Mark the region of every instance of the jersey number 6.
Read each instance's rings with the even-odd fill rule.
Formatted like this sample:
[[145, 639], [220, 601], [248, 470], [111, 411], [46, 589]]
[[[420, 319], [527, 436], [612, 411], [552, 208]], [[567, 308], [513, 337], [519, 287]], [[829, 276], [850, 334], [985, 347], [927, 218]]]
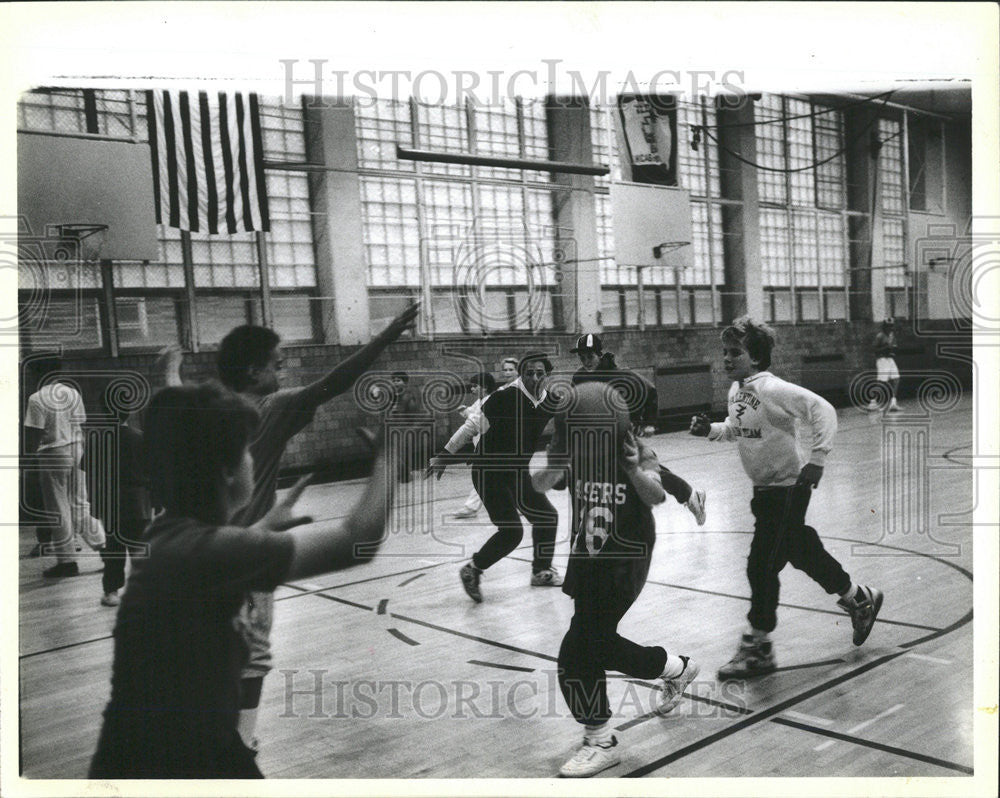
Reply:
[[586, 547], [589, 555], [593, 556], [600, 552], [610, 534], [610, 527], [613, 521], [613, 514], [608, 508], [601, 506], [596, 506], [590, 508], [584, 517], [582, 525]]

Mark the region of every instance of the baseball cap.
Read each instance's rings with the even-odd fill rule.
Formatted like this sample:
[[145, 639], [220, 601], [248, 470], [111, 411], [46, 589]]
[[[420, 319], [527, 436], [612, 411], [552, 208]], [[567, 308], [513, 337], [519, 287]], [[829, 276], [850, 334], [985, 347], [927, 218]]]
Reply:
[[601, 338], [595, 334], [586, 334], [580, 336], [577, 340], [575, 348], [570, 350], [571, 353], [578, 353], [582, 351], [592, 350], [598, 352], [603, 352]]

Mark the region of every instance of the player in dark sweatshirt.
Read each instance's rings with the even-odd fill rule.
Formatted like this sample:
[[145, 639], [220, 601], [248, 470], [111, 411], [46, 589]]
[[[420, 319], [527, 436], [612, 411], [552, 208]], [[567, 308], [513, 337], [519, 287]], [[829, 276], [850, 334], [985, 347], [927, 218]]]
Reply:
[[[602, 341], [597, 334], [580, 335], [571, 352], [577, 354], [581, 362], [581, 368], [574, 373], [572, 380], [574, 385], [595, 382], [608, 383], [616, 387], [625, 399], [633, 427], [637, 429], [655, 422], [658, 411], [658, 396], [655, 386], [635, 372], [618, 366], [613, 353], [603, 351]], [[705, 523], [705, 491], [693, 489], [691, 485], [660, 463], [661, 480], [665, 490], [694, 515], [699, 527]]]

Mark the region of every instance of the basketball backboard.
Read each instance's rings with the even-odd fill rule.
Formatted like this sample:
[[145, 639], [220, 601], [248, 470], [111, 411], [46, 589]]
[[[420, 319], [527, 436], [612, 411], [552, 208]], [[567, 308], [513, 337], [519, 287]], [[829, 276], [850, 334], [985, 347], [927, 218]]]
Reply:
[[33, 236], [48, 237], [65, 225], [99, 228], [106, 225], [99, 258], [113, 260], [156, 260], [158, 255], [150, 150], [148, 144], [57, 136], [27, 132], [18, 132], [18, 213], [28, 225]]
[[[634, 183], [616, 182], [611, 184], [611, 197], [616, 260], [619, 266], [664, 266], [682, 269], [693, 266], [692, 231], [692, 219], [689, 192], [684, 189]], [[660, 252], [659, 259], [654, 253], [654, 248]]]

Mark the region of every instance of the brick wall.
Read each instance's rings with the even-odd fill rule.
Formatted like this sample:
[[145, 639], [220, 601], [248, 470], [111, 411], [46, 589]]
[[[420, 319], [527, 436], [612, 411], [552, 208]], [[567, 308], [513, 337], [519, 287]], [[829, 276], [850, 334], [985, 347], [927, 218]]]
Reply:
[[[847, 388], [857, 373], [874, 369], [872, 343], [879, 325], [869, 322], [776, 326], [777, 342], [771, 370], [779, 376], [817, 390], [839, 406], [848, 403]], [[434, 376], [449, 370], [463, 379], [478, 370], [473, 357], [497, 375], [502, 358], [539, 350], [548, 352], [557, 370], [574, 371], [579, 366], [576, 356], [569, 353], [576, 336], [552, 333], [533, 336], [492, 337], [483, 340], [399, 341], [387, 349], [376, 364], [385, 373], [401, 370], [412, 374], [410, 385], [419, 395]], [[715, 414], [724, 410], [729, 383], [722, 370], [719, 328], [703, 328], [608, 331], [602, 334], [606, 351], [615, 352], [619, 363], [652, 377], [656, 367], [709, 365], [712, 395], [704, 400]], [[318, 411], [313, 424], [291, 442], [282, 465], [285, 471], [316, 470], [330, 479], [363, 474], [367, 464], [367, 449], [354, 431], [358, 426], [375, 424], [378, 416], [362, 409], [350, 392], [330, 401]], [[151, 379], [156, 356], [145, 354], [108, 358], [69, 358], [64, 368], [79, 382], [91, 418], [102, 413], [102, 395], [114, 372], [132, 371]], [[899, 355], [896, 359], [903, 373], [901, 397], [912, 396], [918, 379], [914, 372], [939, 369], [953, 373], [965, 388], [972, 387], [971, 365], [958, 359], [938, 357], [935, 339], [904, 329], [898, 332]], [[290, 345], [284, 348], [285, 362], [282, 385], [300, 385], [321, 375], [359, 348], [333, 345]], [[198, 381], [215, 376], [215, 352], [185, 355], [182, 374], [185, 381]], [[462, 420], [457, 412], [434, 412], [436, 445], [441, 445]], [[672, 425], [668, 410], [676, 404], [669, 396], [660, 396], [661, 415], [666, 429]], [[971, 351], [971, 335], [951, 332], [947, 340]]]

